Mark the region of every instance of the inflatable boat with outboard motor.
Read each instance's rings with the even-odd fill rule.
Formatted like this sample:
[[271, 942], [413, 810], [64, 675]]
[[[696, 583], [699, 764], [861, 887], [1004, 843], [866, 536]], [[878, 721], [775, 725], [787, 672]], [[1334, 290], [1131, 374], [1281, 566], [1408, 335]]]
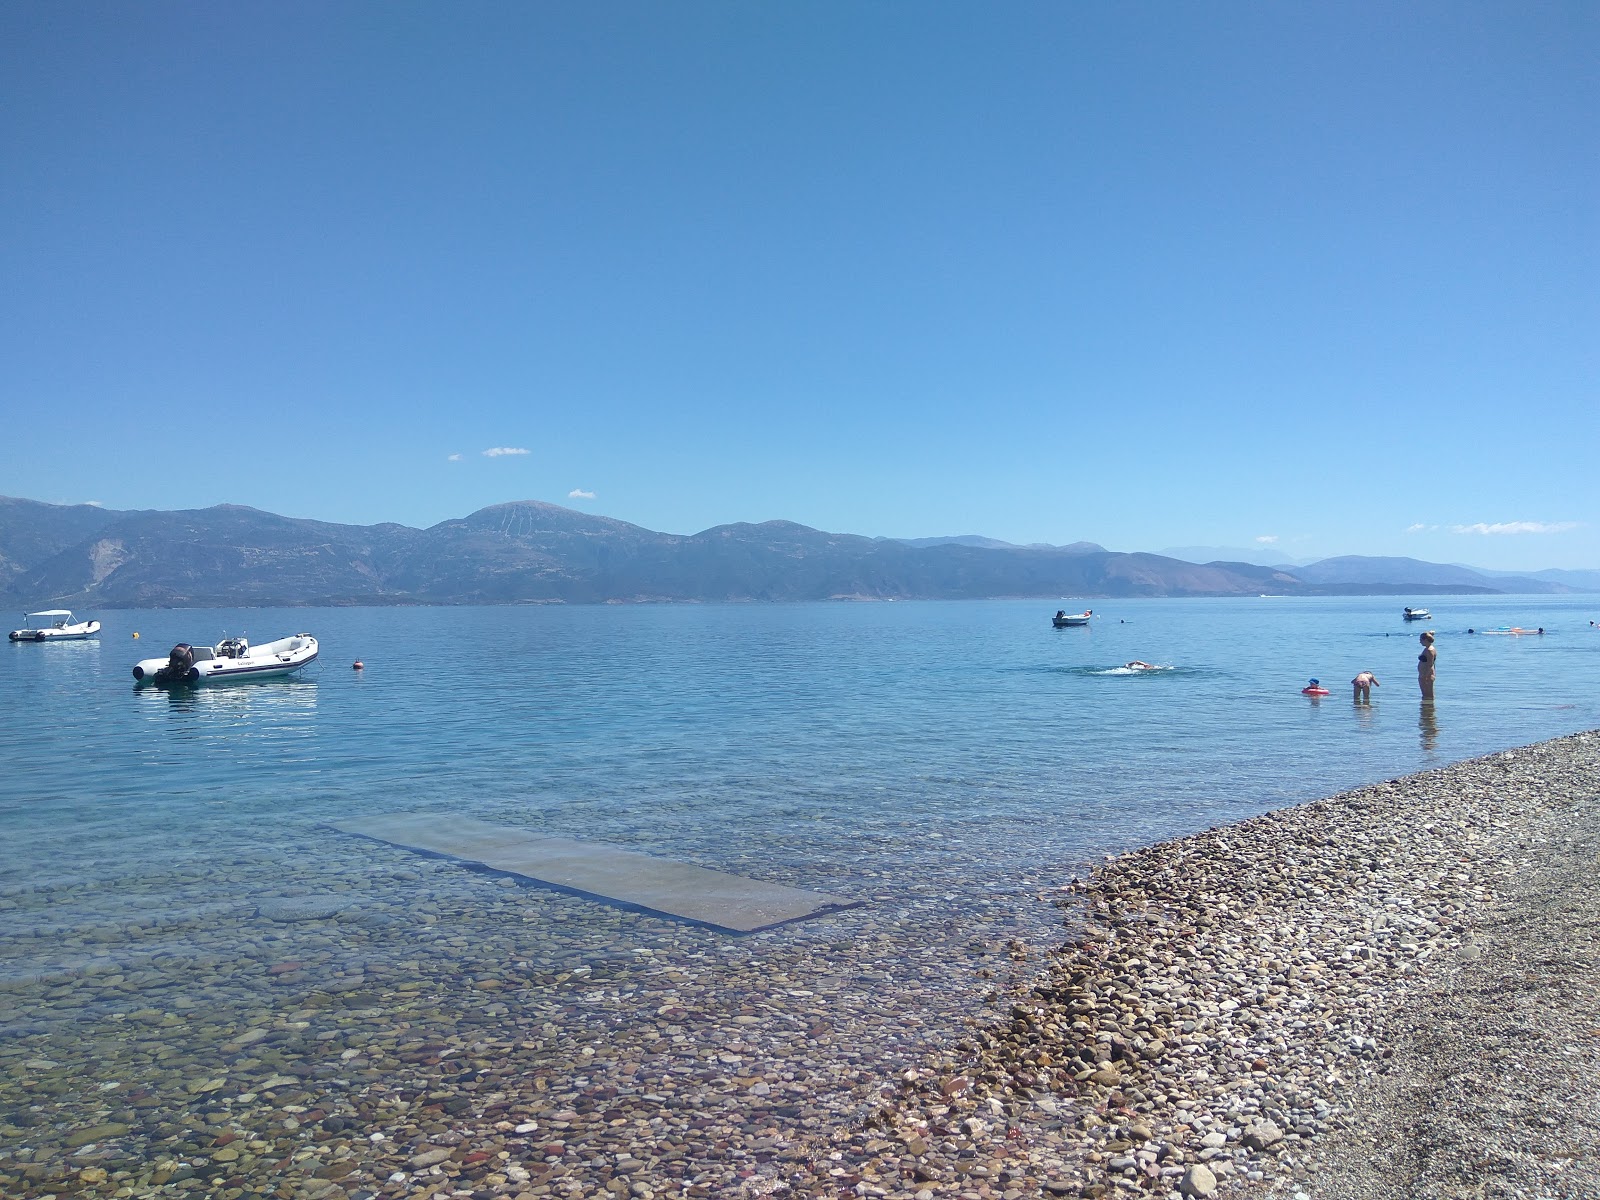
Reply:
[[253, 647], [245, 638], [228, 638], [213, 647], [178, 643], [166, 658], [152, 658], [137, 663], [133, 669], [134, 678], [140, 683], [177, 684], [260, 678], [285, 675], [298, 670], [318, 658], [317, 640], [308, 633], [300, 633]]

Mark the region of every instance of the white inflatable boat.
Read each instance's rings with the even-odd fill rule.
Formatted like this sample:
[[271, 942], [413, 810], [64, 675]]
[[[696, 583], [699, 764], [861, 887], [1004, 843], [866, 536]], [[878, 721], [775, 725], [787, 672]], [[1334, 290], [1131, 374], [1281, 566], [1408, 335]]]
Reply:
[[141, 683], [175, 684], [282, 676], [296, 671], [318, 658], [317, 640], [309, 634], [301, 633], [252, 647], [245, 638], [228, 638], [214, 647], [179, 643], [166, 658], [145, 659], [133, 666], [133, 677]]
[[46, 641], [84, 639], [97, 635], [101, 628], [100, 622], [92, 620], [79, 622], [75, 620], [72, 611], [62, 609], [33, 612], [25, 615], [25, 627], [10, 632], [9, 639], [13, 641]]

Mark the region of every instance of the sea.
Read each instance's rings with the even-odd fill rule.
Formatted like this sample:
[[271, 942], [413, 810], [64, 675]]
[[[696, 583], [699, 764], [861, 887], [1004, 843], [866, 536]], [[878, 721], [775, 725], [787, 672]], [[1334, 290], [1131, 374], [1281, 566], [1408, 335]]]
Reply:
[[[531, 888], [513, 894], [447, 862], [430, 862], [422, 893], [412, 854], [331, 829], [338, 819], [401, 812], [467, 817], [863, 900], [848, 916], [848, 941], [883, 935], [878, 960], [933, 954], [959, 941], [966, 922], [1008, 911], [1030, 936], [1047, 938], [1063, 919], [1049, 896], [1104, 856], [1510, 747], [1600, 727], [1600, 596], [1496, 596], [1080, 599], [796, 604], [109, 610], [96, 640], [0, 647], [0, 844], [0, 1039], [47, 1039], [56, 1056], [138, 1004], [170, 1007], [190, 978], [207, 977], [224, 1007], [249, 971], [233, 959], [294, 958], [319, 920], [258, 925], [273, 903], [299, 902], [308, 918], [360, 914], [344, 942], [317, 934], [314, 957], [329, 970], [417, 969], [419, 937], [437, 957], [478, 938], [447, 937], [442, 907], [467, 931], [480, 906], [502, 924], [514, 902], [520, 962], [566, 967], [693, 939], [719, 953], [765, 954], [738, 936]], [[210, 644], [232, 635], [262, 642], [301, 631], [319, 638], [320, 661], [291, 678], [163, 690], [134, 683], [132, 665], [182, 642]], [[1437, 701], [1421, 702], [1414, 671], [1423, 627], [1438, 635]], [[841, 935], [838, 915], [765, 931], [765, 946]], [[1370, 704], [1354, 704], [1349, 680], [1363, 669], [1379, 678]], [[1094, 610], [1088, 627], [1053, 629], [1053, 611]], [[896, 972], [886, 967], [852, 985], [893, 990]], [[1432, 622], [1404, 622], [1402, 604], [1427, 604]], [[118, 987], [77, 987], [109, 972]], [[1330, 695], [1301, 694], [1314, 677]]]

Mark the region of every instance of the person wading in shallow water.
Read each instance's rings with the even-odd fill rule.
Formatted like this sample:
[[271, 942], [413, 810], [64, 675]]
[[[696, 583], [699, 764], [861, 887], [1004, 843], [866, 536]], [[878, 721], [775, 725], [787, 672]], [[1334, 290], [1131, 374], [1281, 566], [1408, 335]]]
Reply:
[[1434, 645], [1434, 635], [1432, 631], [1425, 631], [1420, 636], [1420, 641], [1423, 648], [1418, 659], [1418, 678], [1422, 699], [1430, 701], [1434, 699], [1435, 667], [1437, 654]]
[[1375, 675], [1370, 671], [1362, 671], [1352, 681], [1355, 702], [1360, 702], [1370, 703], [1372, 686], [1381, 686]]

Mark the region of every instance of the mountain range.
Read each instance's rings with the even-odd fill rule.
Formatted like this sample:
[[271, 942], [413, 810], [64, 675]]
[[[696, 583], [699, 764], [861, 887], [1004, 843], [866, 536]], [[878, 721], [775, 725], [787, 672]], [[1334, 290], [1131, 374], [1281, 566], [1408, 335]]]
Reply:
[[286, 517], [234, 504], [182, 511], [114, 510], [0, 497], [0, 600], [16, 608], [103, 608], [322, 605], [692, 602], [1079, 597], [1347, 594], [1542, 593], [1600, 590], [1600, 572], [1550, 572], [1563, 578], [1505, 575], [1405, 558], [1341, 557], [1294, 567], [1221, 560], [1198, 563], [1159, 554], [1113, 552], [1093, 543], [1018, 546], [975, 535], [903, 540], [830, 533], [786, 521], [722, 525], [691, 535], [673, 535], [539, 501], [502, 503], [421, 530], [393, 523], [357, 526]]

